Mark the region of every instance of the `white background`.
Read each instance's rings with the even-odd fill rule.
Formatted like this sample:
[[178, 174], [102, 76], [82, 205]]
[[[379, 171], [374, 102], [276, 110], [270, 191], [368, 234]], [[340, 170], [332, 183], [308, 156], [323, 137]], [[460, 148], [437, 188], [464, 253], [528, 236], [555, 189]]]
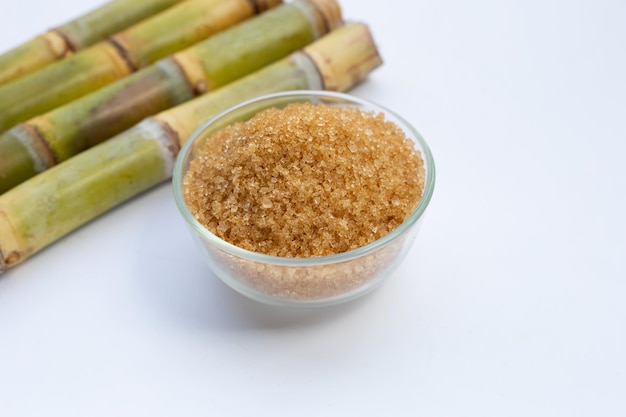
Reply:
[[[406, 262], [379, 290], [360, 300], [339, 307], [316, 311], [273, 309], [243, 298], [226, 287], [205, 267], [175, 207], [170, 185], [166, 183], [97, 219], [0, 277], [0, 416], [602, 416], [626, 416], [626, 16], [624, 0], [483, 0], [467, 1], [341, 0], [346, 19], [369, 22], [386, 63], [352, 93], [395, 110], [413, 123], [431, 145], [438, 171], [435, 193], [419, 236]], [[100, 4], [99, 0], [4, 0], [0, 14], [0, 51]]]

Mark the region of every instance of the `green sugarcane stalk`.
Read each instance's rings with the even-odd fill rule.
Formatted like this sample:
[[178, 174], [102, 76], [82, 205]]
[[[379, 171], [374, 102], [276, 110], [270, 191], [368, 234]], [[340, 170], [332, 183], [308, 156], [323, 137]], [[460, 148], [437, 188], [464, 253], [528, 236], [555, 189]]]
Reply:
[[145, 118], [248, 74], [307, 45], [330, 30], [343, 24], [337, 0], [294, 0], [224, 31], [194, 46], [143, 69], [132, 75], [45, 114], [18, 125], [0, 135], [0, 194], [31, 177], [128, 128]]
[[187, 0], [131, 27], [122, 32], [79, 52], [74, 55], [0, 87], [0, 132], [4, 131], [18, 123], [53, 109], [112, 83], [151, 63], [172, 53], [187, 47], [248, 18], [270, 7], [280, 4], [282, 0]]
[[234, 104], [264, 94], [288, 90], [336, 88], [345, 91], [361, 81], [382, 62], [367, 26], [361, 23], [354, 23], [336, 30], [298, 52], [228, 85], [174, 108], [147, 119], [130, 129], [25, 182], [0, 196], [0, 272], [13, 267], [48, 245], [94, 218], [130, 198], [170, 178], [175, 158], [190, 132], [196, 129], [208, 118]]
[[72, 54], [103, 39], [166, 9], [183, 0], [112, 0], [102, 6], [66, 23], [45, 32], [7, 51], [0, 55], [0, 86]]

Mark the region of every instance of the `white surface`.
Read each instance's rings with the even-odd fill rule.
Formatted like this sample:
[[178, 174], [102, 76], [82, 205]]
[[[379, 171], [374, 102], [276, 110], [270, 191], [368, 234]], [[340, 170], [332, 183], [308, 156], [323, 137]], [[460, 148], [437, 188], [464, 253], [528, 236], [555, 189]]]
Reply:
[[[259, 305], [232, 292], [207, 271], [175, 207], [169, 184], [164, 184], [92, 222], [0, 278], [0, 415], [5, 416], [484, 416], [625, 416], [626, 410], [626, 172], [623, 161], [626, 150], [626, 3], [620, 0], [443, 1], [431, 2], [341, 0], [346, 18], [370, 23], [386, 63], [353, 93], [396, 110], [415, 125], [431, 145], [439, 172], [435, 194], [410, 258], [384, 286], [366, 298], [338, 308], [318, 311], [284, 311]], [[22, 0], [3, 3], [0, 21], [0, 51], [98, 4], [98, 0]]]

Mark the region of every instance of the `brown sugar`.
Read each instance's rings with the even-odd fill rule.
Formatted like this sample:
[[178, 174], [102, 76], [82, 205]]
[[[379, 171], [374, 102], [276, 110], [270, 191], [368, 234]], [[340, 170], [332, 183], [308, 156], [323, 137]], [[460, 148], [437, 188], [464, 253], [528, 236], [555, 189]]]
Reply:
[[365, 112], [357, 108], [305, 103], [293, 103], [282, 109], [271, 108], [261, 111], [248, 121], [235, 124], [212, 134], [197, 152], [184, 179], [183, 192], [187, 206], [196, 219], [215, 235], [239, 247], [255, 252], [284, 257], [317, 257], [345, 252], [375, 241], [399, 226], [416, 207], [423, 193], [425, 178], [424, 162], [413, 143], [395, 123], [385, 120], [384, 115]]

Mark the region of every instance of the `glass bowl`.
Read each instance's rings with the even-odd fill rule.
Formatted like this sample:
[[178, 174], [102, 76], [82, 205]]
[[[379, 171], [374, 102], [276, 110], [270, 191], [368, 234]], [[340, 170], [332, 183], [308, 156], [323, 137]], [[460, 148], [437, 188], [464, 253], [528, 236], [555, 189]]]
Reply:
[[[241, 103], [211, 118], [191, 135], [179, 153], [173, 172], [173, 188], [176, 203], [211, 270], [230, 287], [249, 298], [272, 305], [309, 307], [333, 305], [354, 299], [367, 293], [381, 284], [396, 268], [405, 257], [415, 238], [434, 189], [435, 177], [434, 161], [428, 146], [422, 137], [410, 124], [390, 110], [368, 101], [347, 94], [322, 91], [291, 91], [263, 96]], [[401, 225], [385, 236], [367, 245], [335, 255], [307, 258], [291, 258], [272, 256], [243, 249], [225, 241], [206, 229], [190, 212], [183, 196], [183, 181], [190, 163], [200, 146], [215, 132], [230, 124], [249, 119], [259, 111], [272, 107], [282, 108], [293, 102], [307, 102], [338, 106], [352, 106], [367, 111], [384, 114], [386, 119], [398, 125], [415, 144], [415, 148], [422, 154], [426, 175], [425, 185], [422, 197], [416, 208]]]

